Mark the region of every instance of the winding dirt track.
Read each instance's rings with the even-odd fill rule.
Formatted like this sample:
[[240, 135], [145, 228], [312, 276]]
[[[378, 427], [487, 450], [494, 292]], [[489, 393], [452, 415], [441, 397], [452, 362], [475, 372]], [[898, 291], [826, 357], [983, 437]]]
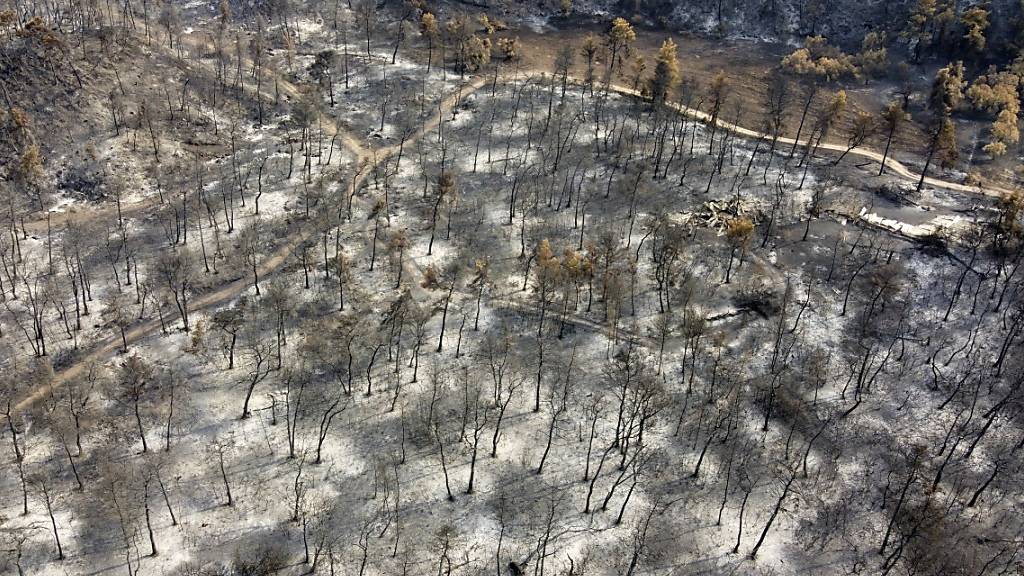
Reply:
[[[89, 364], [104, 360], [119, 351], [122, 344], [117, 336], [102, 340], [90, 351], [77, 360], [75, 364], [56, 373], [49, 384], [38, 387], [16, 404], [13, 411], [21, 412], [27, 409], [67, 381], [83, 373]], [[189, 304], [190, 313], [224, 305], [251, 287], [250, 278], [242, 277], [215, 290], [193, 299]], [[480, 77], [459, 88], [457, 92], [446, 97], [440, 104], [441, 113], [430, 118], [414, 135], [407, 139], [405, 145], [410, 146], [435, 129], [443, 117], [465, 97], [486, 84], [486, 78]], [[299, 233], [261, 261], [257, 268], [260, 277], [264, 278], [281, 268], [294, 249], [309, 238], [312, 232], [309, 228], [302, 228]], [[384, 162], [398, 152], [398, 146], [389, 146], [371, 150], [360, 144], [352, 150], [357, 156], [356, 165], [362, 167], [372, 160], [378, 163]], [[151, 320], [140, 324], [126, 331], [126, 339], [130, 345], [160, 330], [160, 322]], [[350, 184], [349, 193], [359, 190], [372, 171], [360, 169]], [[332, 129], [337, 130], [334, 120], [327, 118]], [[342, 142], [354, 141], [347, 139]]]
[[[108, 203], [74, 210], [49, 213], [50, 221], [44, 216], [24, 223], [25, 230], [37, 233], [46, 232], [48, 224], [53, 229], [80, 218], [93, 219], [117, 214], [117, 205]], [[300, 88], [279, 75], [268, 74], [265, 68], [263, 85], [259, 91], [254, 85], [242, 82], [240, 88], [243, 94], [250, 94], [255, 98], [268, 102], [274, 102], [275, 95], [267, 91], [267, 86], [273, 86], [276, 79], [279, 92], [297, 100], [307, 94]], [[373, 150], [353, 134], [340, 126], [327, 114], [319, 112], [325, 134], [332, 137], [337, 136], [337, 141], [360, 159], [371, 158]], [[148, 44], [147, 48], [163, 54], [179, 69], [188, 74], [215, 76], [217, 71], [198, 57], [182, 58], [174, 51], [158, 42]], [[146, 211], [161, 204], [159, 196], [150, 195], [136, 202], [122, 203], [120, 212], [123, 217], [130, 217]], [[179, 41], [191, 46], [200, 54], [209, 47], [204, 41], [194, 35], [185, 35]], [[246, 58], [241, 61], [244, 68], [252, 68], [252, 61]]]
[[[988, 186], [970, 186], [937, 178], [926, 176], [923, 183], [934, 188], [993, 197], [1000, 197], [1018, 192], [996, 185]], [[916, 184], [921, 179], [921, 174], [912, 170], [900, 162], [893, 159], [891, 155], [885, 162], [886, 171]], [[769, 134], [727, 122], [719, 119], [717, 123], [718, 127], [737, 135], [753, 139], [770, 138]], [[712, 117], [705, 112], [674, 103], [668, 105], [680, 113], [704, 123], [709, 123]], [[861, 157], [881, 165], [883, 154], [875, 150], [864, 147], [855, 147], [849, 151], [848, 155]], [[823, 142], [816, 149], [842, 154], [848, 150], [845, 146], [833, 143]], [[622, 85], [612, 84], [609, 89], [617, 93], [640, 97], [640, 92]], [[807, 144], [807, 140], [797, 140], [793, 138], [779, 136], [778, 144], [803, 146]], [[570, 77], [576, 84], [585, 81], [578, 77]]]
[[[923, 183], [934, 188], [995, 198], [1011, 195], [1019, 192], [997, 185], [983, 186], [979, 185], [971, 186], [926, 175]], [[329, 135], [338, 137], [343, 146], [353, 153], [361, 160], [372, 158], [375, 150], [369, 147], [326, 115], [321, 114], [321, 118], [329, 120], [325, 126]], [[84, 211], [57, 212], [50, 215], [49, 226], [55, 228], [78, 217], [94, 218], [116, 212], [116, 205], [106, 205], [88, 208]], [[849, 150], [845, 146], [829, 142], [821, 142], [817, 147], [817, 151], [824, 151], [862, 158], [881, 165], [884, 154], [868, 147], [855, 147]], [[884, 160], [887, 172], [915, 184], [921, 179], [921, 175], [890, 156]], [[770, 138], [769, 134], [718, 119], [717, 125], [721, 129], [743, 137], [755, 139]], [[160, 203], [158, 198], [151, 196], [137, 202], [121, 206], [122, 215], [129, 216], [142, 212]], [[712, 119], [708, 113], [672, 102], [669, 107], [688, 117], [708, 124]], [[301, 89], [285, 79], [277, 77], [277, 85], [281, 91], [294, 98], [302, 97], [305, 93]], [[45, 217], [24, 223], [25, 229], [35, 232], [45, 232], [48, 224]], [[609, 89], [615, 93], [637, 97], [642, 97], [641, 92], [620, 84], [610, 84]], [[185, 61], [174, 59], [181, 69], [193, 71], [199, 66], [210, 74], [209, 66], [197, 61]], [[805, 146], [808, 141], [781, 136], [777, 140], [782, 146]], [[386, 152], [387, 157], [394, 153], [395, 145], [376, 150], [378, 156]], [[582, 85], [585, 81], [582, 77], [570, 76], [572, 82]], [[256, 88], [243, 84], [243, 91], [256, 93]], [[257, 97], [272, 99], [271, 95], [261, 91]], [[246, 66], [251, 66], [251, 60], [242, 60]], [[170, 49], [160, 46], [162, 51], [170, 53]]]
[[[340, 127], [333, 118], [321, 113], [325, 131], [332, 136], [337, 134], [342, 145], [356, 156], [357, 173], [350, 184], [349, 193], [360, 189], [372, 171], [364, 169], [369, 162], [382, 163], [398, 152], [399, 146], [392, 145], [374, 149]], [[23, 411], [68, 380], [81, 374], [90, 363], [104, 360], [118, 351], [121, 345], [120, 338], [112, 337], [100, 341], [73, 365], [57, 373], [49, 384], [35, 389], [14, 407], [17, 412]], [[487, 84], [487, 77], [479, 77], [459, 88], [457, 92], [446, 97], [440, 104], [440, 113], [424, 123], [418, 131], [405, 142], [405, 146], [412, 145], [437, 127], [442, 117], [449, 112], [464, 98]], [[252, 286], [248, 278], [241, 278], [196, 298], [190, 304], [191, 311], [202, 310], [225, 305]], [[298, 234], [265, 258], [257, 268], [260, 277], [265, 277], [280, 269], [294, 249], [309, 238], [311, 231], [303, 228]], [[996, 186], [984, 188], [957, 183], [927, 176], [923, 181], [932, 187], [959, 192], [995, 197], [1015, 193], [1008, 189]], [[148, 321], [133, 327], [125, 333], [130, 345], [160, 330], [158, 321]], [[767, 134], [720, 120], [717, 127], [743, 137], [758, 139], [771, 137]], [[922, 176], [901, 163], [890, 158], [886, 162], [886, 168], [899, 177], [916, 183]], [[707, 113], [677, 104], [669, 105], [678, 112], [705, 124], [712, 119]], [[848, 153], [880, 164], [883, 157], [882, 153], [866, 148], [854, 148]], [[277, 77], [277, 89], [293, 97], [301, 97], [305, 92], [285, 79]], [[151, 198], [122, 208], [123, 213], [136, 213], [150, 207], [154, 202]], [[91, 218], [114, 209], [108, 206], [83, 213], [68, 213], [61, 221], [77, 216]], [[620, 94], [639, 97], [639, 92], [626, 86], [611, 84], [608, 89]], [[836, 153], [846, 152], [846, 146], [822, 142], [818, 149]], [[807, 141], [779, 136], [778, 143], [785, 145], [805, 145]], [[197, 66], [209, 73], [208, 66], [197, 61], [190, 61], [179, 65], [191, 68]], [[502, 298], [502, 303], [519, 308], [524, 305]], [[46, 219], [31, 222], [31, 227], [46, 226]], [[583, 84], [583, 78], [569, 77], [575, 84]], [[256, 93], [255, 87], [242, 85], [244, 89]], [[189, 43], [205, 46], [192, 38]], [[265, 97], [261, 91], [256, 97]]]

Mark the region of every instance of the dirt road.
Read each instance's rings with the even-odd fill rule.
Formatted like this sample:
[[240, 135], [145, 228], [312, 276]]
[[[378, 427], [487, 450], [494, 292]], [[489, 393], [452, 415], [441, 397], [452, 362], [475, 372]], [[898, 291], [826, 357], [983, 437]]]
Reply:
[[[971, 186], [942, 179], [926, 176], [923, 183], [934, 188], [993, 197], [1000, 197], [1018, 192], [999, 186], [985, 187]], [[921, 174], [912, 170], [900, 162], [889, 157], [884, 164], [887, 171], [916, 185], [921, 178]], [[740, 136], [753, 139], [770, 138], [769, 134], [734, 124], [718, 119], [717, 124], [719, 128]], [[674, 103], [668, 105], [680, 113], [704, 123], [711, 123], [712, 117], [705, 112]], [[883, 159], [883, 153], [864, 147], [855, 147], [849, 151], [848, 155], [864, 158], [880, 165]], [[847, 151], [847, 147], [832, 143], [822, 142], [816, 149], [841, 154]], [[623, 85], [613, 84], [609, 88], [615, 92], [636, 97], [642, 97], [639, 92]], [[778, 143], [784, 146], [806, 146], [807, 140], [798, 140], [787, 137], [778, 137]], [[573, 77], [574, 82], [581, 83], [584, 79]]]
[[[323, 114], [324, 124], [330, 135], [339, 134], [342, 145], [356, 155], [355, 165], [361, 167], [350, 184], [349, 193], [359, 190], [372, 172], [364, 169], [369, 162], [383, 163], [399, 150], [398, 144], [373, 149], [339, 127], [332, 118]], [[73, 365], [55, 374], [50, 384], [36, 389], [16, 404], [16, 411], [24, 410], [69, 379], [81, 374], [90, 363], [105, 360], [121, 348], [120, 338], [112, 337], [101, 341]], [[445, 98], [440, 105], [441, 112], [424, 123], [418, 131], [404, 143], [409, 147], [436, 128], [445, 114], [449, 113], [464, 98], [487, 84], [487, 77], [478, 77]], [[202, 310], [225, 305], [252, 286], [248, 279], [242, 278], [196, 298], [191, 304], [192, 311]], [[263, 260], [257, 268], [260, 277], [265, 277], [279, 270], [296, 247], [308, 239], [311, 232], [305, 228]], [[984, 189], [926, 176], [925, 183], [936, 188], [988, 196], [999, 196], [1013, 192], [1007, 189], [996, 187]], [[149, 321], [133, 327], [125, 334], [129, 343], [133, 343], [154, 333], [161, 328], [157, 321]], [[765, 133], [719, 120], [718, 127], [744, 137], [756, 139], [770, 137]], [[889, 159], [885, 166], [894, 174], [916, 184], [921, 176], [899, 162]], [[672, 107], [680, 113], [705, 123], [711, 120], [707, 113], [673, 103]], [[848, 154], [880, 163], [883, 154], [867, 148], [854, 148]], [[278, 78], [278, 87], [286, 93], [297, 97], [304, 94], [299, 88], [282, 78]], [[609, 88], [617, 93], [639, 97], [639, 92], [625, 86], [612, 84]], [[844, 153], [847, 148], [834, 144], [822, 143], [819, 149], [837, 153]], [[791, 138], [780, 137], [778, 142], [784, 145], [805, 145], [807, 140], [797, 141]], [[573, 82], [582, 83], [582, 79], [573, 77]], [[133, 209], [141, 210], [143, 206]]]
[[[49, 384], [35, 389], [14, 406], [15, 413], [24, 411], [70, 379], [82, 374], [91, 363], [104, 361], [118, 352], [122, 345], [120, 338], [113, 336], [96, 343], [94, 348], [84, 355], [74, 364], [56, 373]], [[247, 278], [240, 278], [213, 291], [199, 296], [190, 302], [190, 311], [204, 310], [225, 305], [251, 287], [251, 281]], [[459, 88], [457, 92], [446, 97], [440, 104], [441, 113], [426, 123], [406, 141], [406, 146], [411, 146], [438, 126], [441, 118], [452, 110], [465, 97], [486, 84], [486, 78], [480, 77]], [[265, 277], [279, 270], [296, 247], [309, 238], [311, 231], [306, 227], [259, 263], [257, 268], [260, 278]], [[387, 146], [373, 151], [361, 144], [352, 150], [357, 156], [356, 165], [365, 167], [369, 161], [384, 162], [398, 152], [398, 146]], [[127, 343], [132, 344], [160, 330], [160, 322], [151, 320], [132, 327], [126, 333]], [[372, 171], [360, 169], [349, 186], [349, 193], [359, 190]], [[332, 120], [330, 125], [337, 129]]]

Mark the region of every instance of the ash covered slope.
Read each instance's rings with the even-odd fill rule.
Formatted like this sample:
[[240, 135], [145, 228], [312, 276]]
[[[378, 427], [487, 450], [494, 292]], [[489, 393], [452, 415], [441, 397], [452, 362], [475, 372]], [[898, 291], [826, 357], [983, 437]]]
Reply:
[[[902, 28], [917, 0], [570, 0], [574, 14], [599, 16], [622, 15], [644, 20], [650, 24], [671, 29], [782, 41], [799, 40], [808, 35], [823, 34], [837, 44], [850, 47], [857, 47], [868, 30], [884, 30], [894, 34]], [[973, 5], [985, 4], [991, 12], [990, 39], [996, 44], [1010, 41], [1023, 12], [1021, 0], [992, 0], [984, 3], [960, 0], [956, 9], [961, 12]], [[524, 16], [535, 16], [541, 13], [557, 15], [560, 11], [561, 0], [462, 0], [458, 4], [495, 10], [504, 10]]]

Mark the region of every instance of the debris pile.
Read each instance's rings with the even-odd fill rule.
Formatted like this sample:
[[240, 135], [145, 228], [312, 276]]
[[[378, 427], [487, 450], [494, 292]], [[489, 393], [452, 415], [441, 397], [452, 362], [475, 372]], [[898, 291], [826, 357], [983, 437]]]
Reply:
[[714, 228], [724, 233], [729, 221], [738, 217], [748, 217], [756, 223], [759, 212], [759, 205], [757, 201], [745, 198], [734, 197], [726, 200], [711, 200], [704, 202], [702, 206], [695, 211], [679, 212], [673, 218], [677, 223], [687, 225], [692, 228], [699, 227]]

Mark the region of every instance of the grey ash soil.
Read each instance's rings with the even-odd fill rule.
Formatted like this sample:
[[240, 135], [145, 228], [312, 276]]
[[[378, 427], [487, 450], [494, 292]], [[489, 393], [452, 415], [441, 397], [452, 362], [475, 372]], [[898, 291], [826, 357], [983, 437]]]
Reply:
[[[73, 112], [32, 108], [40, 127], [51, 113], [83, 128], [71, 140], [96, 147], [103, 162], [46, 161], [46, 179], [99, 171], [101, 195], [49, 186], [43, 198], [61, 225], [51, 231], [30, 197], [13, 193], [5, 221], [1, 350], [4, 460], [0, 461], [0, 569], [24, 566], [30, 575], [117, 573], [150, 574], [513, 574], [512, 563], [538, 575], [745, 574], [993, 574], [1020, 570], [1022, 393], [1020, 239], [994, 197], [924, 187], [852, 155], [836, 166], [832, 152], [768, 147], [625, 94], [570, 82], [564, 98], [550, 74], [551, 48], [589, 31], [518, 33], [527, 50], [518, 72], [467, 74], [426, 66], [422, 39], [411, 37], [391, 65], [390, 14], [384, 11], [368, 56], [353, 42], [349, 87], [334, 73], [335, 106], [307, 69], [318, 51], [343, 49], [328, 23], [302, 11], [289, 24], [302, 32], [293, 54], [274, 38], [261, 82], [266, 118], [259, 124], [253, 71], [222, 83], [213, 44], [216, 9], [192, 3], [181, 12], [193, 28], [176, 50], [147, 44], [137, 31], [110, 65], [125, 69], [134, 54], [151, 54], [150, 66], [125, 74], [126, 123], [118, 132], [106, 116], [103, 66]], [[723, 118], [752, 126], [762, 71], [781, 54], [738, 40], [704, 52], [707, 40], [683, 40], [684, 68], [704, 79], [729, 62], [736, 98]], [[60, 134], [37, 131], [48, 158], [63, 145]], [[157, 120], [159, 143], [139, 119], [144, 102]], [[184, 106], [166, 102], [188, 80]], [[91, 282], [88, 300], [75, 291], [84, 276]], [[661, 39], [643, 30], [644, 49]], [[883, 100], [865, 91], [859, 105]]]

